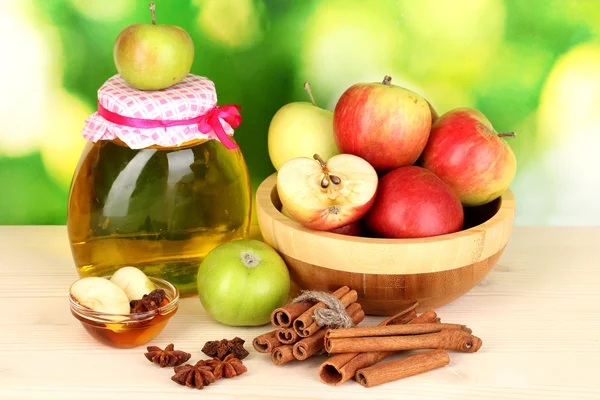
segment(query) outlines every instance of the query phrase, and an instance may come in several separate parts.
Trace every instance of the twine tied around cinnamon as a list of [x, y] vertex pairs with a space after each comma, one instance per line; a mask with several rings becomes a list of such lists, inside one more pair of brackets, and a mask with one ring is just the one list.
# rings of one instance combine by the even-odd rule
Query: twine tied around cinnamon
[[344, 305], [339, 298], [332, 294], [327, 292], [311, 290], [305, 290], [299, 296], [292, 300], [292, 303], [307, 302], [313, 302], [315, 303], [322, 302], [327, 308], [318, 308], [314, 310], [313, 317], [316, 324], [320, 327], [326, 326], [332, 328], [348, 328], [356, 326], [352, 323], [352, 319], [348, 314]]

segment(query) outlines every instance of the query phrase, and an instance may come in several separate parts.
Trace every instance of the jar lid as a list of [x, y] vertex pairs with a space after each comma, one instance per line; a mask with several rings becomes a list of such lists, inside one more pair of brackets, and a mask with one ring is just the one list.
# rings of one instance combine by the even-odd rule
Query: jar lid
[[178, 146], [186, 142], [199, 139], [219, 140], [228, 148], [238, 148], [230, 137], [241, 121], [238, 105], [224, 105], [217, 108], [217, 97], [214, 83], [209, 78], [189, 74], [180, 82], [164, 90], [152, 91], [143, 91], [131, 87], [117, 74], [108, 79], [98, 90], [98, 110], [88, 118], [82, 132], [85, 139], [91, 141], [119, 139], [133, 149], [143, 148], [154, 145], [166, 147]]

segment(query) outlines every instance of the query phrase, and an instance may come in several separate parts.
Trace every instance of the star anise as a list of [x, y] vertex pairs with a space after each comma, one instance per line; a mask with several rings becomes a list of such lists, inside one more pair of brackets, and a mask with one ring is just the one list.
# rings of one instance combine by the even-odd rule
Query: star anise
[[143, 295], [142, 299], [135, 300], [130, 301], [131, 313], [145, 312], [153, 310], [161, 307], [166, 295], [164, 289], [156, 289], [148, 294]]
[[241, 360], [248, 356], [249, 352], [243, 346], [245, 342], [244, 340], [238, 337], [233, 338], [235, 339], [229, 340], [225, 339], [213, 341], [206, 342], [201, 351], [210, 357], [217, 358], [220, 360], [222, 360], [231, 353], [239, 360]]
[[174, 370], [175, 374], [170, 378], [177, 383], [192, 388], [200, 389], [216, 381], [217, 379], [213, 373], [213, 368], [207, 365], [205, 361], [201, 360], [194, 365], [188, 364], [175, 367]]
[[159, 347], [153, 346], [148, 346], [147, 349], [148, 352], [144, 354], [147, 359], [152, 362], [158, 364], [161, 368], [169, 366], [178, 366], [189, 360], [192, 355], [188, 353], [183, 351], [178, 350], [174, 350], [174, 346], [171, 342], [163, 351]]
[[243, 365], [242, 361], [236, 358], [235, 358], [234, 354], [230, 354], [222, 360], [215, 358], [211, 360], [206, 361], [206, 365], [212, 367], [214, 376], [218, 379], [222, 377], [228, 378], [232, 378], [247, 372], [247, 367]]

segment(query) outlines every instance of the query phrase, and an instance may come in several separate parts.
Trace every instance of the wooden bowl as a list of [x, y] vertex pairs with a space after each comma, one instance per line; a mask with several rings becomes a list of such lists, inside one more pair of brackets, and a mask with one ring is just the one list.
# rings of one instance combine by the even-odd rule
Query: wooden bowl
[[515, 212], [515, 199], [511, 191], [507, 190], [500, 198], [484, 206], [465, 209], [465, 229], [459, 232], [434, 237], [413, 239], [386, 239], [348, 236], [309, 229], [280, 213], [281, 205], [277, 192], [275, 173], [262, 182], [256, 193], [258, 222], [264, 241], [278, 251], [288, 265], [293, 285], [292, 296], [305, 289], [334, 291], [344, 284], [356, 290], [359, 296], [358, 300], [368, 315], [391, 315], [403, 307], [415, 301], [419, 301], [418, 311], [439, 307], [456, 299], [474, 287], [495, 265], [503, 252], [512, 231]]

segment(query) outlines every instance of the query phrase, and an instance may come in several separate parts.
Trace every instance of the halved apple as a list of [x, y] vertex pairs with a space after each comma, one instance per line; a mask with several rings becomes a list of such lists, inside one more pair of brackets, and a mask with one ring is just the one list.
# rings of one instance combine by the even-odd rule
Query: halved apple
[[378, 177], [374, 168], [366, 161], [360, 157], [348, 154], [341, 154], [331, 157], [327, 162], [323, 161], [319, 155], [315, 154], [313, 159], [306, 157], [295, 158], [285, 163], [278, 172], [277, 179], [277, 190], [283, 206], [293, 219], [309, 228], [319, 230], [329, 230], [338, 228], [358, 220], [369, 210], [374, 201], [378, 183]]

